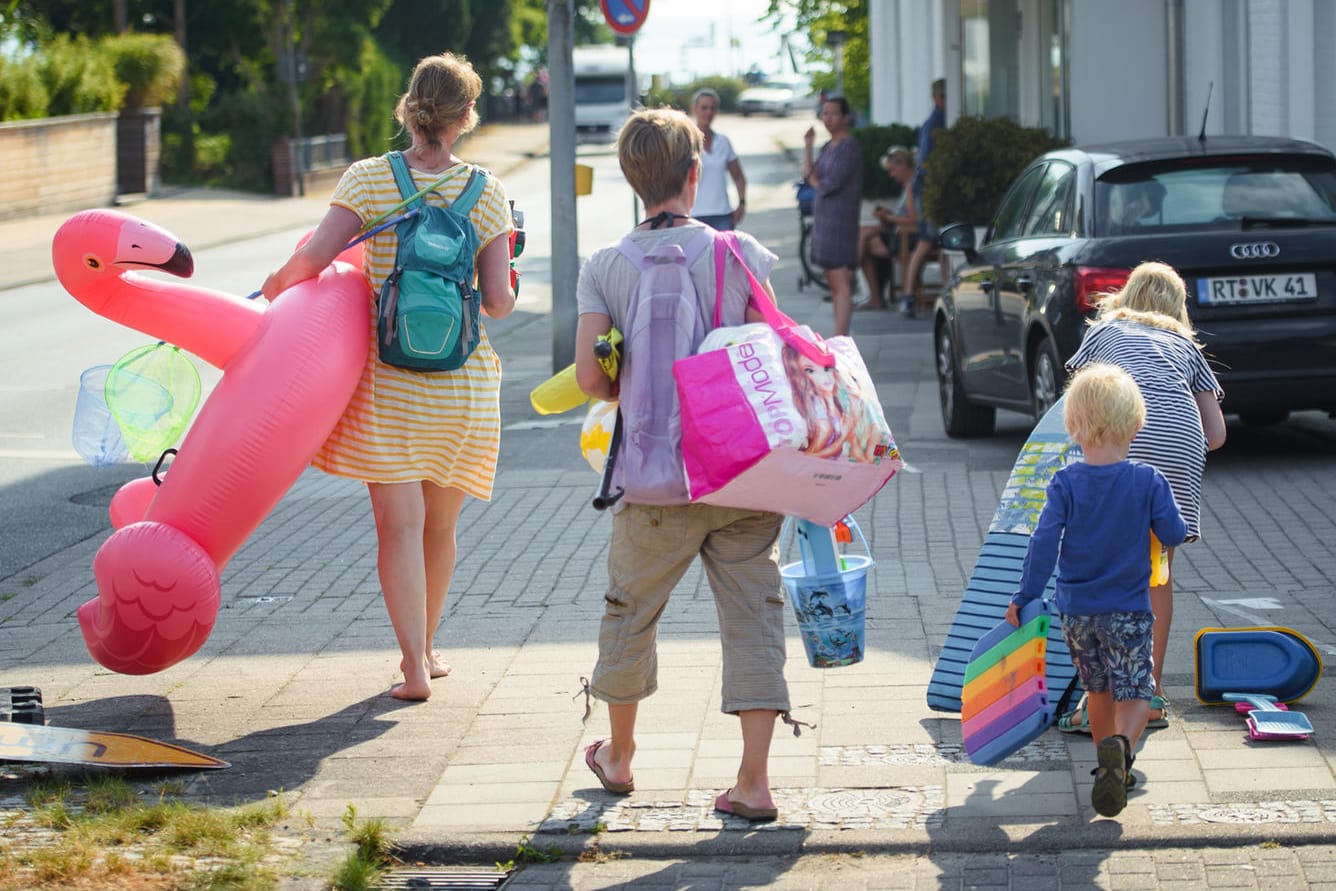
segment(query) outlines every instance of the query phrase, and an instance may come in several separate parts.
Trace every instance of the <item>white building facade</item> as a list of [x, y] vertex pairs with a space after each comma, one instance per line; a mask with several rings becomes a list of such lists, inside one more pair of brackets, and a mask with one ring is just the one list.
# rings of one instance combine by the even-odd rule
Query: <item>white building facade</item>
[[1275, 135], [1310, 140], [1336, 150], [1336, 0], [869, 0], [872, 121], [918, 125], [931, 110], [930, 85], [935, 78], [946, 77], [948, 123], [962, 114], [1010, 118], [1025, 126], [1041, 126], [1078, 144], [1167, 135], [1198, 134], [1205, 114], [1205, 133]]

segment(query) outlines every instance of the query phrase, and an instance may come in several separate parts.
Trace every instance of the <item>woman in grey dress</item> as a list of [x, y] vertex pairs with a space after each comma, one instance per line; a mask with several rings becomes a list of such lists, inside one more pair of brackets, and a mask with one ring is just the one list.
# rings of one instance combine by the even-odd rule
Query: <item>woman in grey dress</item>
[[830, 97], [821, 106], [821, 119], [831, 138], [814, 158], [815, 129], [810, 127], [804, 135], [803, 177], [816, 191], [813, 207], [813, 225], [810, 245], [813, 262], [824, 269], [834, 305], [835, 335], [849, 335], [853, 303], [853, 276], [858, 263], [859, 223], [862, 186], [861, 177], [861, 152], [858, 141], [851, 135], [851, 112], [845, 97]]

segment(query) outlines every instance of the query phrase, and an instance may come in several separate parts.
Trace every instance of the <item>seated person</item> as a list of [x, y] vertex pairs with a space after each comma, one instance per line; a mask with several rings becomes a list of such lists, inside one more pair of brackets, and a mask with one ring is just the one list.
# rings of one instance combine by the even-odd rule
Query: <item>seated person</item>
[[[883, 283], [878, 271], [879, 261], [888, 259], [894, 261], [899, 252], [899, 232], [915, 232], [917, 217], [910, 188], [916, 167], [912, 151], [902, 146], [891, 146], [882, 156], [881, 165], [902, 188], [900, 200], [892, 210], [878, 204], [873, 210], [880, 223], [876, 226], [865, 226], [860, 229], [859, 263], [867, 282], [870, 299], [861, 307], [883, 309], [890, 305], [889, 298], [894, 292], [894, 282]], [[884, 284], [890, 287], [891, 295], [883, 296]]]

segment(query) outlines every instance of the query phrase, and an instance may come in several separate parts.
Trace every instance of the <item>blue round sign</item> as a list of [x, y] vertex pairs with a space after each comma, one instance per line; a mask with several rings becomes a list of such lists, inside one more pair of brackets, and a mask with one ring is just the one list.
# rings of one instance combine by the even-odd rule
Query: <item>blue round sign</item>
[[606, 20], [611, 28], [616, 32], [623, 35], [632, 35], [643, 25], [649, 10], [650, 0], [600, 0], [600, 4]]

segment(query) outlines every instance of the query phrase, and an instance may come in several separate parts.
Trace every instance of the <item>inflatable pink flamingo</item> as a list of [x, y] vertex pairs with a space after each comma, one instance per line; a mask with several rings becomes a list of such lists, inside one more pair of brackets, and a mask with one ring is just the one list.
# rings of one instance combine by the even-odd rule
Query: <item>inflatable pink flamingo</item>
[[213, 628], [220, 601], [219, 574], [226, 563], [295, 481], [334, 426], [353, 393], [368, 352], [370, 293], [359, 266], [336, 261], [317, 278], [293, 286], [271, 305], [182, 283], [146, 278], [133, 269], [159, 269], [184, 278], [194, 273], [192, 255], [175, 237], [148, 222], [111, 210], [90, 210], [71, 217], [53, 236], [53, 265], [64, 288], [97, 314], [185, 349], [225, 372], [202, 408], [156, 493], [149, 479], [131, 481], [112, 503], [115, 531], [98, 551], [93, 564], [99, 595], [78, 608], [78, 619], [90, 654], [104, 667], [126, 674], [149, 674], [169, 667], [197, 652]]

